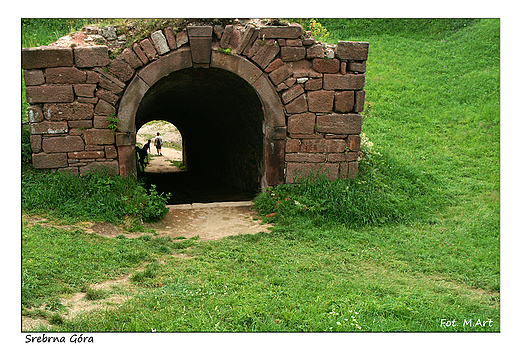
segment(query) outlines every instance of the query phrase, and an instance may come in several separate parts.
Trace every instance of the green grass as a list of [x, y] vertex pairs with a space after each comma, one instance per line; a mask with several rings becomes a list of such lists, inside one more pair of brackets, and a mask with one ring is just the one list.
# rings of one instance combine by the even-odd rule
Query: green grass
[[[331, 32], [327, 40], [360, 40], [370, 42], [363, 130], [374, 146], [363, 143], [368, 159], [361, 164], [359, 177], [354, 180], [322, 181], [304, 181], [302, 185], [280, 186], [258, 197], [255, 202], [262, 214], [277, 213], [267, 220], [276, 226], [269, 232], [204, 242], [195, 240], [166, 241], [148, 236], [138, 239], [105, 239], [74, 230], [37, 227], [23, 227], [22, 277], [26, 312], [38, 313], [31, 306], [45, 304], [55, 318], [53, 324], [39, 329], [47, 331], [91, 332], [102, 331], [260, 331], [293, 332], [309, 331], [386, 332], [500, 331], [500, 137], [499, 19], [355, 19], [349, 20], [319, 20]], [[140, 290], [117, 309], [97, 311], [66, 320], [59, 315], [64, 311], [57, 300], [59, 293], [68, 293], [122, 274], [132, 274], [131, 283]], [[493, 320], [492, 326], [461, 326], [468, 319]], [[441, 319], [456, 319], [461, 325], [455, 328], [441, 327]], [[71, 259], [74, 269], [64, 265], [71, 253], [79, 258]], [[179, 258], [171, 254], [177, 251], [191, 258]]]

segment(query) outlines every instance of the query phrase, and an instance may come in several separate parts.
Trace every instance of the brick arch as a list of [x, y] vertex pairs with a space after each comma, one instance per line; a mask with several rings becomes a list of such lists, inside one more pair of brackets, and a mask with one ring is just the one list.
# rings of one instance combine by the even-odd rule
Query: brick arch
[[[244, 57], [222, 53], [218, 51], [212, 51], [207, 68], [216, 68], [225, 70], [235, 74], [251, 85], [256, 92], [262, 105], [264, 120], [263, 128], [264, 138], [264, 161], [261, 187], [283, 183], [284, 173], [284, 140], [287, 130], [283, 104], [271, 82], [256, 65]], [[121, 123], [120, 131], [128, 136], [128, 141], [118, 147], [120, 172], [123, 175], [137, 172], [133, 150], [135, 143], [135, 119], [140, 102], [148, 90], [157, 82], [171, 73], [184, 69], [193, 68], [192, 49], [183, 49], [170, 52], [141, 68], [135, 75], [128, 85], [121, 99], [117, 115]]]
[[[125, 49], [115, 57], [110, 57], [108, 46], [100, 46], [89, 43], [60, 46], [60, 41], [45, 47], [22, 49], [22, 68], [24, 72], [30, 126], [33, 167], [44, 169], [54, 169], [80, 174], [104, 166], [123, 176], [134, 173], [135, 117], [136, 109], [147, 90], [162, 77], [180, 69], [197, 69], [216, 68], [228, 71], [246, 81], [257, 94], [263, 108], [264, 162], [264, 176], [261, 187], [283, 183], [293, 183], [296, 173], [323, 171], [330, 179], [356, 176], [360, 143], [366, 64], [368, 56], [368, 42], [338, 41], [336, 45], [328, 45], [317, 41], [298, 25], [282, 26], [264, 26], [258, 21], [243, 20], [223, 27], [213, 26], [190, 26], [177, 32], [170, 27], [159, 31]], [[109, 116], [115, 114], [121, 119], [120, 130], [112, 131]]]

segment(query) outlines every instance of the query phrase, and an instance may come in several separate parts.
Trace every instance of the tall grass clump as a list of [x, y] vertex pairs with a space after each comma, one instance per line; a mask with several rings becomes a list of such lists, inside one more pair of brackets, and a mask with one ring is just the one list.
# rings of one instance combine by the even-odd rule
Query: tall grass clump
[[22, 208], [25, 212], [35, 214], [48, 214], [67, 221], [89, 220], [98, 221], [107, 221], [113, 223], [121, 223], [125, 216], [141, 219], [146, 222], [161, 220], [168, 211], [167, 204], [167, 195], [159, 194], [153, 186], [147, 191], [143, 184], [130, 177], [114, 176], [102, 171], [90, 173], [84, 176], [73, 175], [59, 171], [43, 173], [28, 169], [22, 172]]
[[274, 216], [274, 221], [290, 221], [294, 219], [312, 219], [316, 222], [331, 222], [341, 224], [350, 229], [365, 226], [378, 226], [389, 223], [409, 223], [426, 218], [445, 204], [453, 200], [453, 197], [434, 176], [411, 165], [403, 162], [389, 154], [382, 154], [371, 149], [372, 143], [363, 135], [363, 154], [360, 160], [359, 175], [353, 179], [339, 179], [331, 181], [323, 175], [307, 175], [299, 177], [296, 184], [281, 185], [258, 196], [254, 202], [262, 214]]

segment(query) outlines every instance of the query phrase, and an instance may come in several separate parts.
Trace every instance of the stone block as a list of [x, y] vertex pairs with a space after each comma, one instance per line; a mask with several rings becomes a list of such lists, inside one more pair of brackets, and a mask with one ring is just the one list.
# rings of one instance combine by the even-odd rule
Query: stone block
[[115, 105], [119, 99], [119, 96], [107, 90], [103, 89], [98, 89], [95, 94], [95, 96], [113, 105]]
[[347, 143], [342, 139], [326, 139], [325, 142], [326, 148], [326, 152], [331, 153], [344, 153], [346, 149]]
[[244, 32], [243, 33], [240, 38], [236, 49], [236, 53], [238, 54], [247, 53], [250, 47], [256, 39], [258, 34], [258, 30], [257, 30], [251, 25], [247, 25]]
[[38, 47], [36, 48], [22, 48], [22, 53], [21, 57], [22, 61], [22, 69], [28, 70], [29, 69], [33, 69], [55, 67], [67, 67], [73, 66], [73, 52], [71, 48], [49, 47]]
[[349, 161], [351, 162], [346, 162], [341, 164], [340, 167], [340, 172], [339, 174], [340, 178], [348, 178], [352, 179], [356, 177], [358, 173], [359, 163], [356, 161]]
[[116, 143], [117, 147], [130, 146], [135, 146], [136, 142], [136, 134], [134, 133], [127, 133], [120, 132], [116, 133]]
[[94, 112], [94, 108], [92, 104], [84, 103], [74, 102], [72, 103], [60, 103], [44, 104], [43, 110], [45, 118], [52, 121], [75, 120], [80, 120], [91, 119]]
[[293, 101], [286, 105], [286, 112], [289, 114], [297, 114], [307, 112], [308, 110], [307, 100], [305, 94], [298, 96], [294, 101]]
[[190, 44], [191, 52], [193, 63], [199, 63], [206, 64], [211, 63], [211, 41], [212, 43], [211, 37], [190, 37]]
[[314, 132], [316, 121], [316, 115], [312, 113], [304, 113], [302, 114], [297, 114], [293, 115], [288, 118], [288, 132], [291, 134], [313, 134]]
[[73, 86], [75, 95], [79, 97], [85, 97], [90, 98], [95, 97], [94, 92], [95, 91], [97, 86], [94, 84], [76, 84]]
[[260, 66], [260, 68], [264, 69], [270, 64], [280, 51], [280, 48], [276, 40], [271, 39], [269, 40], [265, 40], [257, 39], [249, 51], [248, 54], [253, 61]]
[[66, 121], [56, 122], [44, 121], [39, 123], [30, 124], [30, 128], [31, 134], [63, 134], [68, 132], [68, 126]]
[[34, 168], [41, 169], [46, 169], [66, 167], [68, 166], [67, 155], [66, 153], [54, 153], [50, 154], [44, 153], [32, 153], [32, 163]]
[[99, 81], [99, 77], [98, 73], [89, 70], [89, 71], [86, 72], [87, 76], [86, 83], [89, 84], [97, 84]]
[[327, 154], [327, 162], [345, 162], [346, 160], [345, 153], [331, 153]]
[[285, 105], [286, 104], [290, 102], [296, 98], [304, 93], [305, 91], [301, 85], [297, 84], [282, 94], [282, 99]]
[[358, 151], [360, 150], [360, 146], [361, 140], [359, 135], [349, 135], [346, 142], [348, 148], [352, 151]]
[[343, 75], [347, 74], [347, 62], [342, 61], [340, 67], [340, 73]]
[[305, 83], [305, 90], [312, 91], [318, 90], [322, 89], [323, 85], [323, 79], [321, 78], [317, 78], [315, 79], [311, 79], [306, 82]]
[[89, 164], [85, 166], [83, 166], [79, 168], [80, 174], [81, 175], [83, 176], [91, 172], [96, 171], [107, 171], [113, 174], [118, 175], [119, 173], [119, 163], [116, 161], [111, 161], [99, 162], [95, 161], [97, 162], [92, 162]]
[[314, 44], [306, 49], [306, 57], [307, 59], [320, 58], [324, 58], [325, 56], [324, 49], [323, 51], [323, 46], [320, 44]]
[[132, 69], [136, 69], [142, 66], [144, 64], [143, 63], [132, 49], [128, 48], [125, 48], [121, 54], [121, 58], [129, 64]]
[[340, 61], [337, 59], [327, 59], [317, 58], [313, 60], [313, 69], [318, 72], [323, 73], [335, 74], [335, 73], [339, 72], [340, 68]]
[[259, 38], [272, 39], [276, 38], [279, 39], [295, 39], [299, 38], [302, 34], [302, 28], [299, 26], [265, 26], [260, 29]]
[[285, 150], [286, 154], [289, 153], [296, 153], [300, 151], [300, 140], [296, 139], [287, 139], [286, 142]]
[[281, 58], [283, 61], [290, 62], [305, 59], [306, 55], [306, 49], [303, 47], [291, 47], [287, 46], [281, 48], [281, 53], [280, 51]]
[[[338, 178], [339, 164], [335, 163], [305, 163], [289, 162], [287, 164], [286, 179], [286, 183], [292, 183], [297, 182], [299, 178], [304, 178], [310, 175], [323, 175], [329, 180], [333, 180]], [[326, 156], [323, 154], [315, 154], [320, 155]]]
[[368, 56], [368, 52], [369, 44], [368, 42], [362, 42], [342, 41], [338, 41], [336, 47], [335, 54], [339, 59], [344, 60], [367, 60]]
[[42, 136], [40, 135], [30, 135], [30, 140], [31, 148], [33, 153], [38, 153], [42, 151]]
[[190, 39], [193, 37], [211, 37], [213, 33], [213, 27], [211, 26], [187, 26], [186, 28], [188, 32], [188, 37], [189, 35]]
[[94, 159], [101, 158], [105, 157], [104, 151], [76, 151], [74, 152], [68, 152], [68, 159]]
[[332, 111], [334, 102], [334, 91], [318, 90], [316, 91], [309, 91], [307, 94], [308, 103], [308, 107], [310, 112], [325, 112], [327, 113]]
[[44, 116], [41, 107], [36, 105], [30, 105], [27, 109], [27, 113], [29, 121], [29, 122], [34, 123], [38, 123], [44, 121]]
[[91, 67], [103, 67], [109, 64], [108, 46], [89, 46], [87, 47], [78, 47], [74, 48], [74, 56], [75, 66], [80, 68]]
[[322, 133], [326, 133], [346, 135], [355, 134], [360, 134], [361, 130], [362, 122], [362, 116], [359, 114], [328, 114], [326, 115], [318, 115], [316, 123], [316, 131]]
[[300, 61], [295, 61], [291, 63], [291, 64], [293, 68], [293, 76], [296, 78], [305, 78], [303, 77], [312, 78], [319, 78], [323, 76], [323, 74], [315, 71], [312, 67], [312, 62], [308, 60], [298, 60]]
[[25, 86], [36, 86], [41, 85], [46, 82], [45, 81], [44, 75], [42, 70], [24, 70], [24, 80]]
[[279, 58], [277, 58], [267, 66], [264, 70], [266, 73], [270, 73], [275, 70], [281, 67], [285, 63]]
[[78, 120], [76, 121], [68, 121], [68, 127], [71, 128], [91, 128], [93, 124], [92, 120]]
[[175, 35], [172, 28], [170, 27], [168, 27], [164, 29], [164, 35], [167, 41], [168, 47], [172, 50], [176, 49], [177, 47], [175, 36]]
[[117, 158], [117, 148], [114, 146], [105, 146], [104, 149], [106, 158], [108, 159], [112, 159]]
[[98, 102], [98, 98], [96, 97], [84, 97], [78, 96], [77, 98], [77, 102], [81, 103], [96, 104]]
[[25, 88], [26, 94], [26, 99], [28, 103], [32, 104], [41, 103], [64, 102], [73, 102], [74, 98], [73, 87], [69, 85], [64, 85], [60, 86], [54, 85], [43, 85], [39, 86], [28, 86]]
[[299, 38], [297, 39], [287, 39], [286, 41], [286, 45], [292, 47], [299, 47], [303, 46], [303, 43], [301, 39]]
[[84, 142], [80, 136], [63, 136], [61, 137], [49, 137], [43, 138], [42, 143], [42, 148], [44, 152], [49, 153], [58, 153], [69, 152], [80, 151], [84, 150]]
[[293, 74], [293, 70], [291, 66], [289, 64], [285, 64], [280, 67], [276, 69], [269, 74], [269, 77], [274, 85], [278, 85]]
[[49, 68], [45, 69], [46, 82], [49, 84], [82, 84], [86, 82], [86, 73], [74, 67], [58, 67], [56, 68]]
[[354, 97], [355, 91], [337, 91], [339, 92], [335, 92], [334, 111], [338, 113], [344, 113], [352, 111], [354, 107]]
[[91, 145], [111, 145], [115, 143], [115, 138], [113, 130], [105, 129], [89, 129], [85, 131], [85, 143]]
[[143, 51], [146, 55], [149, 60], [151, 61], [156, 59], [158, 54], [154, 46], [149, 38], [145, 38], [140, 42], [140, 46]]
[[109, 68], [109, 72], [113, 74], [120, 80], [124, 82], [125, 82], [129, 81], [132, 77], [134, 75], [135, 71], [129, 64], [122, 59], [118, 57], [111, 62]]
[[364, 90], [362, 91], [355, 91], [355, 102], [353, 110], [355, 112], [362, 112], [364, 108], [365, 98], [365, 92]]
[[323, 162], [327, 159], [325, 154], [315, 153], [290, 153], [285, 155], [285, 161], [290, 162], [305, 162], [310, 163]]
[[102, 115], [106, 116], [108, 115], [115, 114], [116, 110], [114, 106], [102, 99], [100, 99], [96, 105], [94, 112], [98, 115]]
[[[301, 142], [301, 146], [300, 151], [303, 153], [323, 153], [327, 151], [327, 144], [325, 139], [303, 139]], [[325, 161], [325, 159], [322, 160]]]
[[232, 34], [234, 30], [234, 29], [233, 25], [226, 25], [224, 31], [220, 40], [220, 47], [225, 49], [230, 47], [230, 42]]
[[355, 61], [353, 62], [348, 62], [348, 70], [353, 72], [364, 73], [366, 72], [366, 61], [358, 62], [360, 61]]
[[119, 174], [123, 177], [130, 175], [136, 175], [136, 158], [135, 145], [128, 146], [118, 146], [117, 148], [119, 164]]
[[184, 29], [176, 34], [176, 43], [178, 48], [182, 46], [187, 43], [189, 42], [188, 37], [186, 29]]
[[134, 43], [132, 47], [133, 51], [142, 63], [141, 65], [146, 65], [149, 61], [148, 57], [147, 56], [138, 43]]
[[93, 121], [93, 127], [96, 128], [108, 128], [110, 124], [110, 123], [107, 116], [103, 116], [95, 115]]
[[170, 48], [167, 41], [165, 36], [161, 30], [152, 33], [150, 37], [154, 45], [156, 50], [159, 54], [159, 55], [163, 55], [169, 52]]
[[99, 85], [100, 87], [108, 90], [116, 94], [120, 94], [126, 86], [127, 85], [123, 82], [112, 76], [111, 74], [107, 73], [100, 68], [96, 68], [92, 69], [97, 73], [98, 73], [99, 79]]
[[323, 79], [323, 88], [327, 90], [363, 90], [365, 83], [365, 74], [348, 74], [344, 75], [338, 74], [324, 74]]

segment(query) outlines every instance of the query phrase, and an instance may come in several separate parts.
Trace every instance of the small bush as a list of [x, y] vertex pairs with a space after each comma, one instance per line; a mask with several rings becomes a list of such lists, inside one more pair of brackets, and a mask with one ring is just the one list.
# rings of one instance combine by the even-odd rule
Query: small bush
[[40, 214], [50, 214], [64, 220], [73, 221], [83, 220], [106, 221], [113, 223], [121, 223], [125, 216], [136, 217], [146, 222], [159, 221], [169, 211], [166, 206], [168, 195], [159, 194], [153, 186], [147, 191], [142, 183], [131, 177], [114, 176], [102, 171], [90, 173], [84, 177], [56, 171], [44, 173], [28, 169], [22, 172], [22, 207], [26, 212]]
[[288, 185], [281, 185], [258, 196], [255, 200], [255, 205], [263, 215], [275, 213], [274, 219], [278, 221], [296, 218], [306, 218], [313, 219], [315, 224], [323, 222], [332, 222], [342, 224], [348, 227], [377, 226], [389, 223], [408, 223], [425, 217], [434, 210], [440, 208], [442, 204], [448, 202], [451, 196], [446, 194], [439, 183], [431, 176], [421, 172], [415, 168], [405, 165], [390, 156], [384, 156], [376, 152], [366, 151], [366, 155], [360, 162], [360, 170], [356, 179], [340, 179], [329, 181], [323, 176], [309, 176], [300, 178], [296, 184]]

